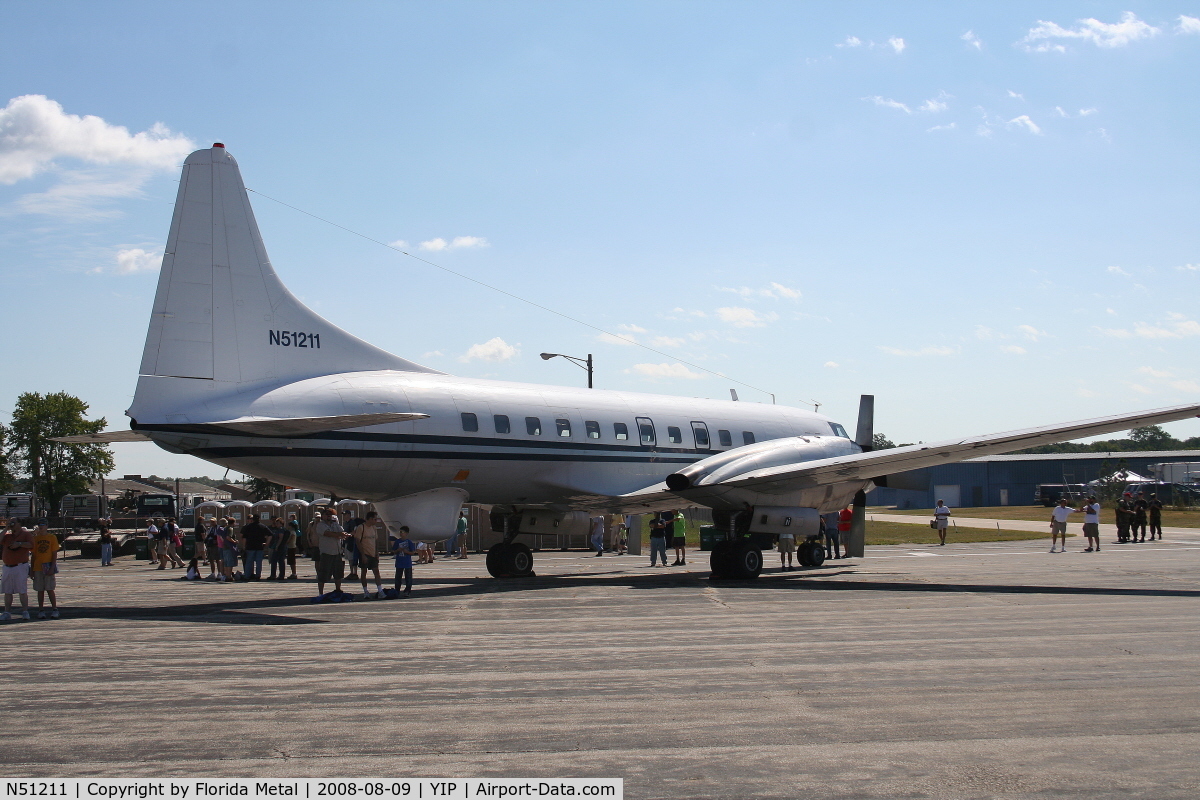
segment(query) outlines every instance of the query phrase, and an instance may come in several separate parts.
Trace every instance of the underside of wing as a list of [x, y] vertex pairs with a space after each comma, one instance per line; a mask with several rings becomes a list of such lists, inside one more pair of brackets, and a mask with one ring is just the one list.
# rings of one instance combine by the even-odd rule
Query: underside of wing
[[98, 444], [152, 441], [148, 435], [134, 430], [125, 430], [123, 431], [113, 431], [52, 438], [51, 441], [72, 444]]

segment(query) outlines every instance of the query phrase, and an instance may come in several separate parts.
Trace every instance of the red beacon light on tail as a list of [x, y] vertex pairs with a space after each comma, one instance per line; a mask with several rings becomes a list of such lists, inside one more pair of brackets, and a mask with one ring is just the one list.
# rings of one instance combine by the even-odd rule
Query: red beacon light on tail
[[214, 148], [220, 148], [224, 149], [225, 145], [222, 143], [218, 142], [214, 142], [212, 146]]

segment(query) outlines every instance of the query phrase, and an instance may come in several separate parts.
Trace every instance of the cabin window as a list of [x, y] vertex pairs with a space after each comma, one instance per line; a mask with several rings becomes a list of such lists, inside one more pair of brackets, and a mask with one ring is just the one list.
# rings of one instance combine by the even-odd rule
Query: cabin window
[[669, 443], [676, 444], [682, 444], [682, 435], [679, 427], [669, 426], [668, 429], [668, 437]]
[[691, 424], [693, 432], [696, 448], [702, 450], [708, 450], [710, 446], [710, 442], [708, 430], [705, 423], [693, 421]]
[[732, 447], [732, 439], [730, 431], [726, 430], [718, 430], [718, 437], [720, 446], [725, 448]]
[[525, 421], [528, 435], [535, 436], [541, 436], [541, 426], [540, 419], [536, 417], [526, 417]]
[[844, 438], [850, 438], [843, 426], [837, 423], [830, 423], [830, 427], [834, 435]]
[[493, 417], [495, 432], [498, 434], [507, 434], [511, 432], [510, 422], [507, 415], [494, 415]]
[[601, 436], [600, 424], [596, 421], [585, 421], [585, 429], [587, 437], [591, 439], [599, 439]]
[[753, 432], [743, 431], [742, 436], [744, 445], [749, 445], [755, 443], [755, 436]]
[[640, 439], [640, 443], [645, 446], [654, 446], [656, 443], [656, 438], [654, 424], [649, 418], [636, 418], [637, 425], [639, 430]]
[[558, 418], [556, 421], [556, 427], [558, 436], [561, 437], [566, 438], [571, 436], [571, 425], [569, 419]]
[[475, 413], [463, 412], [461, 414], [462, 430], [468, 432], [477, 432], [479, 428], [477, 415]]
[[622, 441], [628, 440], [629, 436], [628, 431], [628, 426], [624, 423], [614, 423], [614, 430], [615, 440]]

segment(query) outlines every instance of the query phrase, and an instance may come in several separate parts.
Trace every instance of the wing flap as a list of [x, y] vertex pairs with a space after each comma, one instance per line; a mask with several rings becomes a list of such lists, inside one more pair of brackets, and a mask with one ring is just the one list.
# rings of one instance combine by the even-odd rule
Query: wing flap
[[129, 430], [122, 431], [118, 430], [88, 434], [50, 438], [52, 441], [71, 444], [97, 444], [131, 442], [153, 441], [148, 435], [137, 431]]

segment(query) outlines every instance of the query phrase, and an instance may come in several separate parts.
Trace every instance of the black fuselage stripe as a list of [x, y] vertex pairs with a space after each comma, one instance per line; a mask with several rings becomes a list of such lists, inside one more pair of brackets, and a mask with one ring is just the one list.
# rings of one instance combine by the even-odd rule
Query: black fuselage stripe
[[690, 464], [696, 462], [697, 458], [667, 458], [654, 456], [608, 455], [495, 452], [387, 450], [364, 450], [337, 448], [307, 448], [231, 446], [202, 448], [186, 451], [192, 455], [204, 458], [276, 457], [361, 458], [446, 460], [465, 461], [477, 460], [492, 461], [534, 461], [612, 463], [667, 463]]
[[224, 429], [219, 426], [196, 424], [134, 424], [134, 430], [198, 434], [208, 436], [228, 436], [263, 439], [357, 441], [366, 442], [463, 446], [600, 451], [620, 451], [651, 454], [662, 453], [693, 454], [702, 458], [723, 451], [717, 450], [698, 450], [693, 448], [611, 444], [571, 440], [538, 440], [534, 439], [403, 434], [393, 434], [329, 431], [298, 436], [264, 435]]

